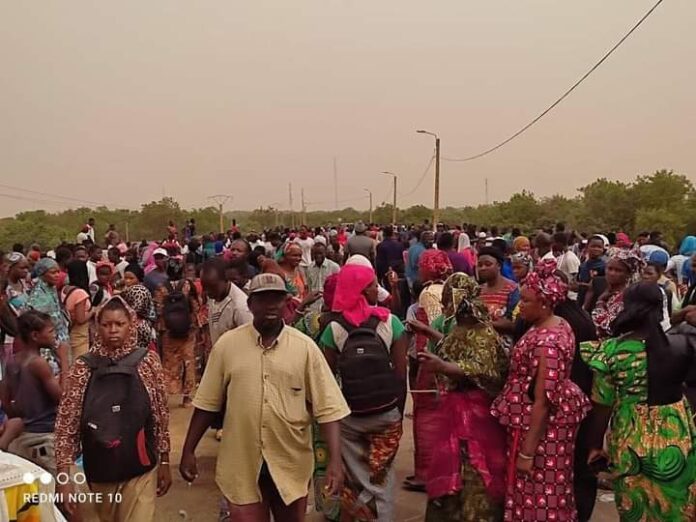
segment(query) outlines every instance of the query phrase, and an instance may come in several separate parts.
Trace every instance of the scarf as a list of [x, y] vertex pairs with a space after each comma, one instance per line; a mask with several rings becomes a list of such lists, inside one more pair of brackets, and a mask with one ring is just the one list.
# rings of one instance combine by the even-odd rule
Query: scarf
[[376, 276], [373, 269], [357, 265], [346, 265], [341, 270], [338, 275], [332, 307], [332, 311], [341, 313], [349, 324], [358, 327], [372, 316], [376, 316], [381, 322], [387, 321], [391, 313], [387, 308], [370, 306], [362, 292], [374, 281]]

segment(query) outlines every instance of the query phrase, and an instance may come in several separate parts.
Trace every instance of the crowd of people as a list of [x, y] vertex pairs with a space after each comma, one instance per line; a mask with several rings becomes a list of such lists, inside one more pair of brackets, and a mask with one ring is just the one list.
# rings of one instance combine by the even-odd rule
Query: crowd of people
[[[0, 450], [23, 458], [54, 475], [84, 471], [90, 491], [103, 493], [100, 503], [86, 507], [69, 500], [77, 485], [65, 480], [57, 486], [67, 520], [155, 521], [155, 500], [171, 487], [169, 408], [179, 406], [192, 411], [178, 472], [189, 484], [197, 479], [196, 446], [211, 427], [220, 442], [215, 480], [220, 490], [220, 520], [238, 521], [303, 521], [312, 487], [314, 508], [330, 521], [394, 521], [396, 488], [422, 492], [427, 521], [590, 521], [601, 475], [613, 491], [621, 521], [696, 521], [696, 236], [686, 236], [674, 250], [663, 242], [660, 232], [589, 234], [567, 231], [562, 223], [524, 235], [521, 230], [475, 226], [358, 224], [242, 232], [235, 224], [226, 234], [197, 235], [195, 220], [187, 221], [181, 233], [171, 221], [161, 241], [125, 242], [113, 224], [98, 241], [92, 219], [78, 233], [74, 244], [14, 246], [0, 265]], [[407, 414], [413, 418], [413, 473], [397, 485], [394, 466]], [[41, 506], [0, 500], [13, 521]]]

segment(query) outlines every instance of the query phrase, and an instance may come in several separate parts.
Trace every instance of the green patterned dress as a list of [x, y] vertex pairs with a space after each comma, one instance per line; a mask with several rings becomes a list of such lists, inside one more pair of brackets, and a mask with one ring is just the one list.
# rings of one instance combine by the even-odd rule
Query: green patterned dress
[[644, 342], [640, 340], [616, 338], [601, 343], [591, 342], [581, 344], [581, 355], [594, 372], [592, 399], [594, 403], [613, 408], [608, 443], [617, 507], [622, 522], [647, 521], [696, 521], [696, 429], [686, 400], [667, 405], [648, 406], [648, 366]]

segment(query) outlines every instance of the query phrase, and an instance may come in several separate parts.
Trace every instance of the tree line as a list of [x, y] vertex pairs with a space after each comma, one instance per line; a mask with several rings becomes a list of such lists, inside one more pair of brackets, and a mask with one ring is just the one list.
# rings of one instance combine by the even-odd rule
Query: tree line
[[[620, 230], [633, 235], [640, 231], [661, 230], [669, 244], [676, 245], [685, 234], [696, 232], [696, 190], [687, 176], [662, 169], [652, 174], [639, 176], [631, 182], [613, 181], [601, 178], [579, 189], [575, 197], [556, 195], [540, 198], [528, 191], [518, 192], [505, 201], [497, 201], [487, 205], [441, 208], [440, 220], [450, 225], [472, 223], [481, 226], [518, 227], [525, 233], [548, 227], [560, 221], [566, 223], [566, 228], [590, 233]], [[91, 216], [96, 219], [97, 239], [101, 240], [109, 224], [114, 224], [122, 235], [132, 241], [165, 239], [167, 223], [172, 219], [181, 229], [188, 219], [195, 219], [197, 235], [219, 232], [219, 214], [216, 208], [183, 209], [172, 197], [143, 204], [140, 210], [110, 209], [105, 207], [73, 209], [51, 214], [43, 210], [23, 212], [13, 217], [0, 220], [0, 248], [7, 250], [15, 243], [37, 243], [46, 248], [53, 247], [62, 242], [74, 243], [77, 234]], [[350, 208], [334, 211], [291, 212], [271, 207], [265, 207], [250, 211], [233, 210], [225, 214], [226, 228], [234, 221], [244, 231], [305, 225], [314, 227], [329, 224], [352, 223], [359, 220], [368, 221], [369, 212]], [[419, 224], [432, 218], [432, 209], [420, 204], [397, 210], [399, 224]], [[373, 211], [373, 222], [388, 223], [392, 220], [392, 205], [383, 203]]]

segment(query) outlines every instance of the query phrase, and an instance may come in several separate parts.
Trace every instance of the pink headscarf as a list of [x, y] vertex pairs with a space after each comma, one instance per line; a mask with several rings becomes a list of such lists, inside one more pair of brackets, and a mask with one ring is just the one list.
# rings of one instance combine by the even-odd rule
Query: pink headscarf
[[348, 323], [357, 327], [361, 325], [372, 316], [376, 316], [381, 321], [385, 321], [390, 317], [390, 312], [387, 308], [370, 306], [362, 292], [376, 277], [373, 269], [357, 265], [346, 265], [338, 273], [332, 311], [341, 313]]

